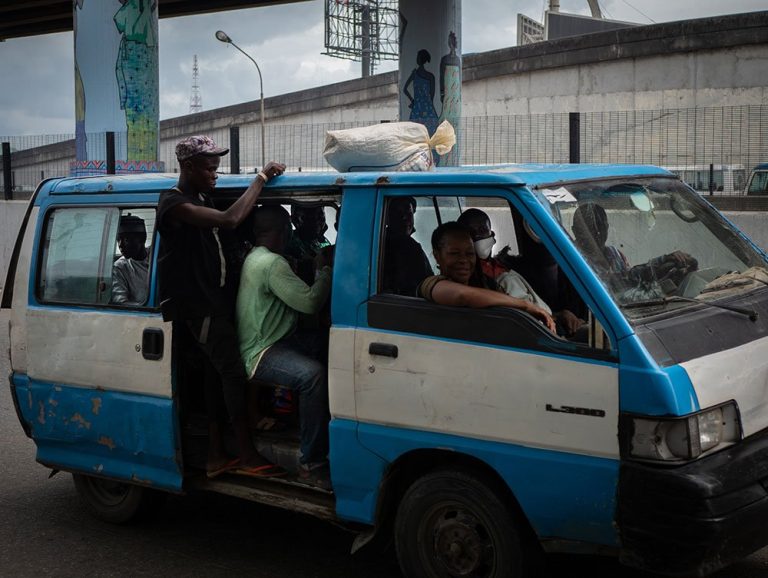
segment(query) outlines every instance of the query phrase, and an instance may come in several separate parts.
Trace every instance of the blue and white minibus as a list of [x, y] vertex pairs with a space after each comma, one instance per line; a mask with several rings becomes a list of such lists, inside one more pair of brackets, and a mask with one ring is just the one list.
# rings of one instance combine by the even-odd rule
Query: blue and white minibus
[[[768, 270], [765, 254], [693, 190], [668, 171], [645, 165], [509, 165], [435, 170], [422, 173], [288, 173], [268, 183], [259, 203], [323, 206], [329, 225], [341, 209], [337, 232], [328, 227], [335, 254], [329, 320], [313, 320], [328, 331], [331, 491], [306, 485], [292, 476], [262, 480], [226, 473], [211, 479], [205, 475], [206, 435], [200, 359], [178, 328], [162, 320], [158, 300], [157, 254], [161, 241], [154, 223], [159, 194], [177, 183], [173, 174], [50, 179], [41, 183], [29, 204], [10, 263], [1, 306], [10, 310], [10, 387], [21, 425], [36, 445], [40, 465], [73, 474], [78, 492], [95, 515], [118, 523], [155, 511], [163, 495], [204, 489], [328, 519], [358, 532], [355, 549], [391, 535], [405, 576], [524, 576], [531, 559], [543, 552], [611, 553], [630, 566], [668, 575], [706, 575], [768, 544]], [[385, 290], [383, 263], [402, 256], [386, 254], [388, 205], [403, 196], [414, 199], [414, 238], [437, 274], [430, 238], [433, 229], [473, 207], [487, 213], [496, 236], [495, 258], [527, 280], [554, 313], [567, 309], [584, 322], [580, 340], [557, 335], [520, 309], [451, 307]], [[118, 223], [128, 213], [143, 220], [147, 228], [148, 276], [144, 302], [116, 303], [112, 293]], [[260, 453], [294, 473], [298, 465], [298, 437], [289, 417], [282, 431], [253, 432]], [[253, 176], [221, 175], [213, 199], [224, 208], [245, 191]], [[264, 384], [268, 405], [277, 384]]]

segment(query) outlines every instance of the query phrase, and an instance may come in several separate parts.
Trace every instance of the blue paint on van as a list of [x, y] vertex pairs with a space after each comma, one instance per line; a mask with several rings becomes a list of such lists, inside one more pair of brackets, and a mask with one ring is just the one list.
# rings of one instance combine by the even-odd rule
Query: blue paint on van
[[178, 439], [168, 417], [174, 414], [174, 400], [149, 396], [86, 388], [33, 380], [24, 375], [15, 374], [13, 380], [21, 414], [28, 426], [37, 446], [37, 461], [63, 469], [109, 478], [132, 481], [138, 484], [171, 491], [181, 491], [182, 467]]
[[[338, 435], [334, 440], [334, 451], [341, 455], [348, 453], [363, 460], [351, 459], [335, 466], [334, 480], [361, 479], [370, 467], [377, 472], [382, 470], [381, 464], [359, 455], [358, 440], [387, 463], [391, 464], [416, 450], [434, 450], [466, 455], [485, 463], [507, 484], [540, 538], [555, 537], [610, 546], [617, 546], [617, 538], [612, 522], [614, 517], [619, 460], [581, 455], [494, 441], [361, 422], [357, 428], [357, 439], [350, 435]], [[354, 493], [344, 496], [344, 515], [357, 521], [373, 523], [380, 477], [370, 477], [368, 487], [356, 487]], [[353, 432], [355, 423], [334, 420], [336, 431]]]

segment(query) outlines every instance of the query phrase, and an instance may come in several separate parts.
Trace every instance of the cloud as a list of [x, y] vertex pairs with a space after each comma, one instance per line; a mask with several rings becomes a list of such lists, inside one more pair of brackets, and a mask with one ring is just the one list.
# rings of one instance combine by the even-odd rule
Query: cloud
[[55, 133], [65, 133], [74, 132], [74, 59], [71, 33], [62, 33], [35, 38], [24, 38], [0, 43], [0, 76], [11, 81], [0, 92], [0, 135]]

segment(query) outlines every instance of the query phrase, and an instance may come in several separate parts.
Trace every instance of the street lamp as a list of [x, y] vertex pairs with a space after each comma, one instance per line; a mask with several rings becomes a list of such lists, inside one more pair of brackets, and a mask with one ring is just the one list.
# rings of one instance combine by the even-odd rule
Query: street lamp
[[261, 168], [263, 169], [265, 165], [265, 125], [264, 102], [262, 74], [256, 61], [236, 44], [233, 41], [224, 31], [219, 30], [215, 34], [216, 39], [225, 43], [230, 44], [247, 57], [256, 67], [258, 72], [260, 84], [260, 113], [261, 135]]

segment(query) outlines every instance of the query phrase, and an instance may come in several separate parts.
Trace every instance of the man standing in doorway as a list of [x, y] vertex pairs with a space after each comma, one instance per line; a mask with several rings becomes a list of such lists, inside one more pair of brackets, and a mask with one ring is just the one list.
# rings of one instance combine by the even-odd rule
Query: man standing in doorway
[[226, 266], [219, 237], [219, 229], [233, 229], [242, 223], [252, 209], [263, 187], [270, 179], [282, 175], [286, 165], [270, 162], [260, 171], [240, 198], [224, 211], [216, 209], [208, 196], [215, 188], [220, 157], [228, 153], [228, 149], [220, 148], [208, 136], [193, 136], [179, 142], [175, 148], [180, 167], [178, 184], [161, 195], [157, 213], [158, 230], [161, 237], [159, 264], [161, 307], [165, 321], [175, 321], [175, 327], [190, 332], [198, 348], [220, 378], [226, 408], [234, 430], [239, 456], [232, 461], [225, 456], [217, 413], [218, 393], [209, 382], [205, 385], [209, 424], [208, 476], [214, 476], [226, 471], [259, 477], [275, 476], [283, 473], [280, 468], [271, 464], [258, 453], [253, 443], [248, 426], [246, 396], [247, 378], [240, 354], [237, 335], [224, 291]]

